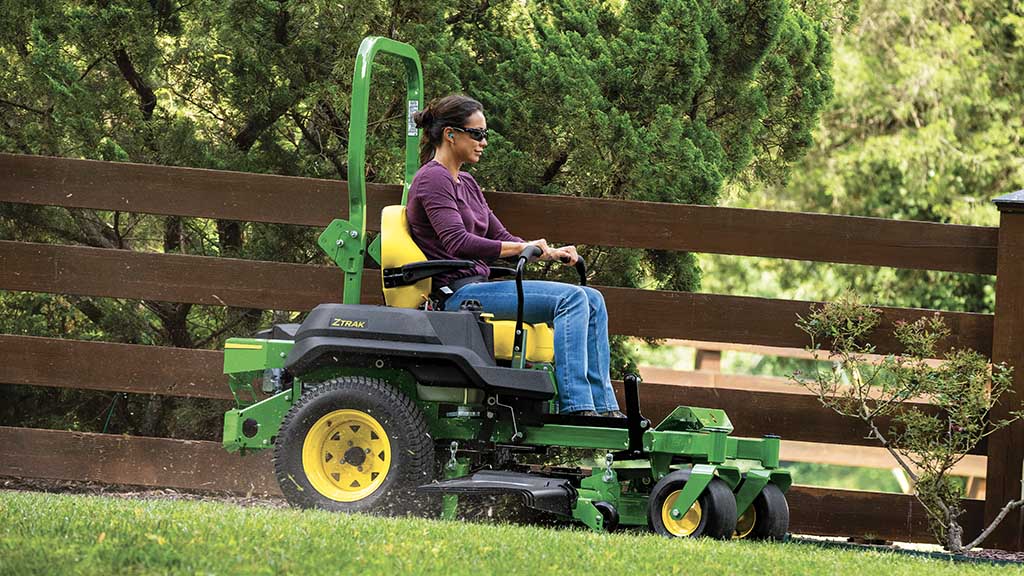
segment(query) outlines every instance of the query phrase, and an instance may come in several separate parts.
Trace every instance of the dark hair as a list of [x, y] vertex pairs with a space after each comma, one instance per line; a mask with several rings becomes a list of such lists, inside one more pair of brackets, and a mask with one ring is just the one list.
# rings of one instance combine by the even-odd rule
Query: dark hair
[[474, 113], [483, 111], [482, 103], [468, 96], [453, 94], [442, 98], [431, 101], [424, 110], [414, 113], [413, 118], [417, 127], [423, 130], [420, 148], [420, 161], [422, 166], [434, 156], [435, 149], [441, 146], [444, 128], [451, 126], [462, 127], [469, 118]]

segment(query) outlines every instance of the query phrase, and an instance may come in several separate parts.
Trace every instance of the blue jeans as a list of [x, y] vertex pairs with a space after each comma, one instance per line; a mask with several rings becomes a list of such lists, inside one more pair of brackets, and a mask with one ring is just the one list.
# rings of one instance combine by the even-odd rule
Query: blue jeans
[[[608, 320], [606, 307], [601, 293], [591, 288], [549, 281], [524, 281], [524, 322], [532, 324], [541, 323], [553, 323], [555, 368], [559, 391], [559, 411], [564, 413], [585, 410], [605, 412], [619, 409], [610, 380], [610, 357], [607, 324]], [[485, 311], [493, 314], [496, 320], [515, 320], [517, 310], [517, 298], [514, 280], [476, 283], [465, 285], [449, 297], [445, 305], [446, 310], [457, 310], [464, 300], [478, 300]]]

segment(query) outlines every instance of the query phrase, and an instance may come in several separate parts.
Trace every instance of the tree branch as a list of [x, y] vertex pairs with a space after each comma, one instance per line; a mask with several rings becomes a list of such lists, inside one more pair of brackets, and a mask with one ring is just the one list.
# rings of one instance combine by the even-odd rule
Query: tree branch
[[77, 226], [81, 235], [81, 239], [84, 244], [95, 247], [104, 248], [115, 249], [119, 248], [117, 239], [112, 229], [98, 218], [94, 212], [81, 209], [74, 209], [68, 208], [67, 210], [71, 218]]
[[46, 116], [49, 114], [45, 111], [21, 104], [0, 98], [0, 103], [7, 106], [20, 109], [37, 114], [37, 115]]
[[998, 526], [1005, 518], [1009, 512], [1024, 506], [1024, 499], [1009, 502], [1002, 508], [997, 516], [989, 526], [975, 539], [962, 548], [969, 550], [981, 544]]
[[101, 56], [92, 62], [80, 76], [78, 80], [80, 82], [85, 79], [85, 78], [92, 70], [96, 66], [105, 59], [105, 56]]
[[569, 157], [569, 154], [567, 150], [562, 150], [554, 160], [546, 166], [541, 178], [541, 186], [545, 186], [551, 183], [561, 170], [566, 163]]
[[248, 322], [249, 318], [247, 315], [241, 314], [232, 322], [225, 325], [220, 329], [216, 331], [194, 344], [196, 348], [204, 348], [211, 342], [215, 340], [225, 333], [233, 330], [244, 322]]
[[[461, 11], [448, 17], [445, 21], [447, 25], [453, 25], [467, 19], [470, 15], [474, 17], [488, 10], [490, 6], [490, 0], [482, 0], [478, 6], [474, 7], [468, 11]], [[396, 3], [396, 11], [397, 9], [397, 1]]]
[[300, 96], [296, 93], [293, 98], [272, 104], [270, 108], [264, 111], [255, 113], [233, 139], [236, 146], [241, 152], [248, 152], [265, 130], [275, 123], [280, 117], [287, 113], [293, 104], [299, 100]]
[[330, 161], [338, 173], [339, 177], [345, 178], [347, 170], [347, 165], [341, 161], [335, 151], [327, 149], [324, 145], [319, 129], [314, 126], [311, 130], [297, 113], [292, 113], [291, 117], [298, 127], [303, 136], [302, 140], [310, 147], [314, 149], [318, 154]]
[[140, 103], [140, 108], [146, 121], [150, 120], [157, 103], [156, 95], [137, 71], [127, 53], [122, 47], [114, 51], [115, 61], [123, 76], [139, 97]]
[[196, 101], [190, 97], [178, 91], [170, 84], [168, 84], [168, 88], [174, 95], [188, 103], [205, 112], [223, 124], [230, 125], [231, 121], [223, 115], [218, 113], [211, 109]]
[[907, 474], [913, 482], [918, 483], [919, 477], [892, 446], [890, 442], [884, 437], [877, 427], [872, 419], [868, 417], [862, 417], [862, 420], [866, 422], [870, 427], [875, 438], [879, 440], [882, 445], [894, 458], [900, 466]]

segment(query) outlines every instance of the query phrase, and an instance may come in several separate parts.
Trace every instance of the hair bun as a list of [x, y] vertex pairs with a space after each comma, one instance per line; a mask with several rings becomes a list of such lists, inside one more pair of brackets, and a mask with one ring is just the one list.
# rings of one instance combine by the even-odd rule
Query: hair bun
[[412, 115], [417, 128], [424, 129], [428, 128], [433, 124], [435, 119], [433, 111], [430, 105], [426, 109], [417, 112]]

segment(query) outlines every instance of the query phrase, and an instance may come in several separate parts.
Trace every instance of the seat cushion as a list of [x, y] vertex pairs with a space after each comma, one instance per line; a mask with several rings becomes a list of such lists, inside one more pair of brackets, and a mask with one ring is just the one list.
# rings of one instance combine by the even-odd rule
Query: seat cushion
[[[384, 269], [397, 268], [409, 263], [425, 261], [426, 257], [415, 242], [409, 232], [404, 205], [393, 205], [383, 208], [381, 216], [381, 261], [382, 275]], [[421, 306], [428, 297], [432, 288], [432, 282], [429, 277], [410, 285], [383, 289], [386, 304], [391, 307], [414, 308]]]
[[[526, 355], [526, 360], [532, 362], [554, 362], [553, 329], [546, 324], [524, 324], [524, 328], [527, 334]], [[494, 351], [496, 359], [511, 360], [515, 333], [515, 321], [509, 320], [488, 320], [494, 326]]]

